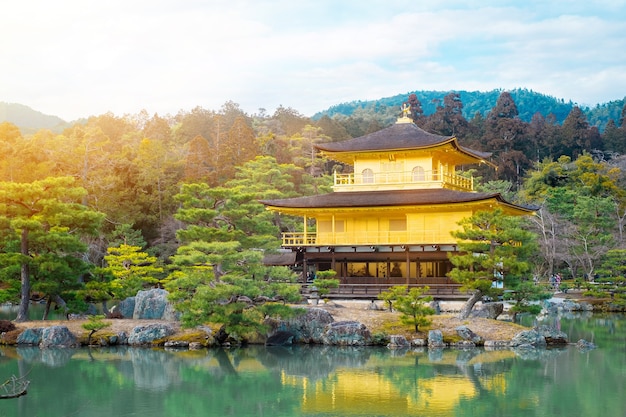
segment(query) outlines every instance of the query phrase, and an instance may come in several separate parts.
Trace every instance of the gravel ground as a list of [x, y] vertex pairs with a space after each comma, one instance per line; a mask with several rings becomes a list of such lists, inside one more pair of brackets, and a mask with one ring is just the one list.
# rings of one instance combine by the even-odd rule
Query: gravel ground
[[[401, 334], [409, 338], [426, 337], [428, 330], [436, 329], [441, 330], [444, 335], [456, 335], [456, 326], [465, 325], [486, 340], [509, 340], [516, 334], [526, 328], [506, 321], [474, 318], [463, 320], [457, 319], [455, 312], [459, 310], [462, 303], [456, 302], [441, 302], [442, 314], [431, 316], [432, 324], [419, 329], [420, 333], [416, 334], [413, 328], [399, 322], [400, 313], [385, 311], [383, 302], [377, 300], [374, 304], [370, 301], [337, 300], [326, 303], [322, 302], [318, 305], [306, 305], [305, 308], [321, 308], [329, 312], [336, 321], [357, 321], [365, 324], [372, 333], [383, 332], [389, 334]], [[154, 323], [168, 323], [176, 327], [179, 332], [184, 332], [178, 322], [167, 322], [160, 320], [145, 320], [115, 319], [106, 321], [111, 325], [100, 332], [117, 333], [124, 331], [129, 335], [133, 328]], [[20, 329], [60, 325], [68, 327], [70, 331], [79, 337], [89, 333], [81, 327], [87, 320], [57, 320], [53, 321], [33, 321], [15, 324]]]
[[383, 331], [388, 334], [401, 334], [411, 338], [427, 336], [428, 330], [441, 330], [445, 337], [456, 335], [456, 327], [464, 325], [486, 340], [510, 340], [519, 332], [528, 329], [524, 327], [507, 321], [478, 318], [473, 318], [461, 320], [457, 319], [456, 315], [463, 303], [459, 302], [441, 302], [442, 314], [430, 316], [432, 324], [419, 329], [421, 331], [416, 335], [413, 328], [399, 323], [400, 314], [396, 312], [390, 312], [384, 309], [384, 303], [377, 301], [374, 308], [370, 301], [333, 300], [326, 304], [322, 303], [316, 306], [309, 306], [322, 308], [328, 311], [336, 321], [357, 321], [366, 325], [371, 332]]

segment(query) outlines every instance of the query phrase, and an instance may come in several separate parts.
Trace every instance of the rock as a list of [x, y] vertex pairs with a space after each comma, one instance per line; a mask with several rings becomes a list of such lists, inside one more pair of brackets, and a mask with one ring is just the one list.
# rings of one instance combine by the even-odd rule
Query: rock
[[391, 335], [389, 344], [386, 347], [395, 349], [402, 348], [406, 348], [410, 346], [410, 344], [406, 338], [404, 336], [400, 335]]
[[162, 289], [151, 289], [146, 291], [139, 291], [135, 298], [135, 307], [132, 315], [133, 319], [160, 319], [172, 321], [177, 319], [177, 318], [172, 305], [167, 298], [169, 294], [168, 292]]
[[470, 341], [476, 345], [481, 344], [484, 342], [483, 338], [475, 333], [470, 329], [466, 326], [463, 325], [456, 328], [457, 335], [459, 336], [466, 341]]
[[176, 340], [174, 341], [169, 341], [165, 342], [164, 347], [167, 348], [175, 348], [173, 349], [180, 348], [188, 348], [190, 343], [188, 341]]
[[136, 297], [129, 297], [119, 303], [116, 307], [111, 310], [114, 312], [118, 312], [125, 318], [133, 318], [135, 306]]
[[352, 346], [363, 346], [369, 344], [371, 338], [371, 334], [365, 325], [355, 321], [342, 321], [340, 322], [334, 322], [327, 325], [322, 336], [323, 343], [327, 345]]
[[38, 346], [41, 341], [42, 334], [43, 328], [28, 328], [19, 334], [16, 341], [18, 345], [23, 345]]
[[128, 335], [123, 331], [114, 336], [110, 339], [110, 343], [114, 343], [112, 341], [115, 337], [115, 342], [114, 344], [119, 345], [127, 345], [128, 343]]
[[416, 338], [418, 339], [414, 339], [411, 341], [411, 345], [417, 347], [423, 347], [428, 345], [427, 340], [422, 338]]
[[553, 327], [549, 326], [542, 325], [534, 328], [539, 334], [543, 336], [547, 345], [563, 345], [568, 343], [568, 339], [567, 334]]
[[594, 343], [584, 340], [585, 339], [580, 339], [576, 344], [577, 348], [578, 348], [582, 350], [591, 350], [596, 348], [596, 346]]
[[510, 344], [511, 347], [524, 348], [528, 348], [545, 347], [547, 344], [544, 336], [534, 329], [531, 330], [523, 331], [515, 335], [511, 341]]
[[191, 342], [189, 345], [189, 349], [192, 350], [198, 350], [203, 348], [203, 345], [199, 342]]
[[78, 347], [79, 344], [76, 338], [66, 326], [51, 326], [53, 327], [44, 328], [41, 337], [40, 348], [65, 348]]
[[464, 349], [475, 348], [476, 346], [476, 344], [470, 340], [461, 340], [463, 341], [459, 341], [452, 344], [452, 348], [453, 347], [460, 349]]
[[133, 329], [128, 339], [128, 344], [134, 346], [148, 345], [159, 339], [163, 339], [175, 333], [175, 330], [171, 326], [164, 324], [152, 324], [145, 326], [138, 326]]
[[294, 338], [293, 343], [316, 344], [323, 344], [322, 337], [327, 325], [334, 322], [332, 315], [323, 309], [317, 308], [308, 308], [305, 314], [288, 320], [268, 320], [267, 323], [271, 329], [267, 336], [270, 337], [277, 332], [282, 331], [294, 334]]
[[431, 348], [440, 348], [445, 347], [445, 343], [443, 341], [443, 335], [441, 331], [442, 330], [430, 330], [428, 334], [428, 346]]
[[503, 303], [495, 302], [485, 303], [480, 306], [478, 306], [470, 312], [470, 317], [486, 318], [493, 319], [497, 319], [499, 315], [503, 314], [504, 308]]
[[287, 331], [278, 331], [271, 336], [267, 338], [266, 342], [266, 346], [279, 346], [292, 345], [295, 338], [295, 334], [291, 332]]

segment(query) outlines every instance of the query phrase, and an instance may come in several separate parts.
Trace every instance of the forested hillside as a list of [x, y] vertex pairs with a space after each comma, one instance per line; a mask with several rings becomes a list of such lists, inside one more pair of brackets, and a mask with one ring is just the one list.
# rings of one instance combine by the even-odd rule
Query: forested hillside
[[[364, 110], [377, 113], [385, 113], [387, 108], [395, 106], [411, 94], [415, 94], [422, 104], [424, 115], [430, 115], [436, 112], [437, 107], [441, 105], [443, 98], [451, 92], [439, 91], [415, 91], [407, 93], [368, 101], [356, 101], [338, 104], [316, 114], [312, 118], [317, 119], [325, 115], [332, 117], [336, 115], [350, 116], [359, 111]], [[559, 99], [526, 89], [515, 89], [509, 91], [518, 108], [519, 118], [526, 122], [530, 122], [533, 116], [538, 113], [545, 117], [553, 116], [558, 124], [562, 124], [576, 103]], [[462, 115], [469, 120], [479, 113], [484, 117], [493, 108], [503, 90], [494, 90], [486, 92], [470, 91], [453, 91], [458, 93], [463, 104]], [[588, 119], [589, 125], [598, 127], [602, 132], [610, 119], [617, 120], [620, 116], [622, 109], [626, 103], [626, 98], [597, 105], [593, 108], [579, 106]]]

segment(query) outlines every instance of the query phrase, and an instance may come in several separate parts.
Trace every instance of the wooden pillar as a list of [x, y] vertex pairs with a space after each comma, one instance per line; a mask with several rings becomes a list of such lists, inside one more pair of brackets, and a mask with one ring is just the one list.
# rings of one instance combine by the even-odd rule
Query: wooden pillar
[[408, 286], [410, 283], [410, 257], [409, 248], [407, 247], [405, 248], [406, 256], [406, 285]]
[[387, 258], [386, 266], [386, 270], [385, 277], [387, 281], [388, 282], [389, 282], [391, 273], [390, 274], [391, 269], [391, 265], [390, 260], [391, 259]]
[[416, 260], [416, 277], [419, 282], [421, 267], [420, 262], [420, 258], [418, 257]]
[[307, 237], [307, 216], [305, 215], [304, 214], [303, 219], [304, 226], [303, 229], [304, 233], [303, 234], [303, 244], [306, 245], [308, 240]]

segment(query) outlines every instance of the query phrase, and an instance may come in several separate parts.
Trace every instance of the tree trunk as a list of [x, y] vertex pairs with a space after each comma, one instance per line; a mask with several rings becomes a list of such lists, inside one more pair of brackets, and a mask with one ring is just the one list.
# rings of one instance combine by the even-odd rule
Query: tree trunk
[[[30, 279], [29, 260], [22, 260], [20, 275], [21, 277], [21, 283], [20, 302], [17, 316], [15, 320], [17, 322], [23, 322], [28, 320], [28, 311], [30, 300]], [[28, 229], [24, 228], [21, 234], [21, 241], [20, 252], [22, 256], [29, 257], [28, 233]]]
[[472, 295], [467, 301], [461, 310], [458, 316], [458, 319], [466, 319], [470, 314], [475, 304], [482, 298], [483, 294], [481, 290], [475, 290], [475, 291]]
[[46, 301], [46, 305], [42, 319], [43, 321], [47, 320], [52, 302], [52, 298], [53, 297], [49, 296]]
[[110, 316], [111, 313], [108, 307], [107, 301], [105, 300], [101, 302], [103, 314], [107, 317]]
[[57, 307], [62, 309], [64, 315], [67, 317], [68, 308], [67, 307], [67, 303], [63, 300], [61, 296], [57, 294], [57, 295], [54, 296], [53, 301], [56, 303]]

